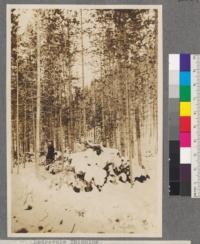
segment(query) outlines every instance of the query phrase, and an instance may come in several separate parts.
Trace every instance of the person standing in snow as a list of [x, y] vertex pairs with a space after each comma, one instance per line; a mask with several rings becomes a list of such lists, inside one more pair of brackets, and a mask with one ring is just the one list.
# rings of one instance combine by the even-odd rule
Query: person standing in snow
[[55, 156], [55, 152], [54, 148], [53, 143], [52, 141], [48, 141], [48, 151], [46, 157], [46, 164], [49, 165], [47, 164], [52, 164], [54, 162]]

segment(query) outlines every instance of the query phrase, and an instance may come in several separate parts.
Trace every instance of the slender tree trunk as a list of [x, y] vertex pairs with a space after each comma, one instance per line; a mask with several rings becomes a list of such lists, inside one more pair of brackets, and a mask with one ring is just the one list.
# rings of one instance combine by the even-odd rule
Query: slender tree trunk
[[84, 65], [84, 51], [83, 34], [83, 22], [82, 13], [82, 9], [80, 10], [81, 18], [81, 59], [82, 75], [82, 82], [83, 98], [83, 136], [87, 135], [86, 134], [86, 116], [85, 99], [85, 91], [84, 93], [85, 86], [85, 82]]
[[34, 107], [34, 103], [33, 92], [31, 92], [32, 99], [30, 100], [32, 100], [31, 103], [32, 117], [32, 147], [34, 153], [35, 151], [35, 116]]
[[[68, 139], [69, 143], [68, 143], [71, 150], [73, 151], [74, 149], [74, 139], [72, 133], [72, 110], [71, 106], [72, 102], [71, 104], [72, 99], [71, 84], [71, 68], [70, 66], [71, 62], [71, 58], [69, 53], [68, 58], [68, 64], [69, 62], [68, 71], [68, 91], [69, 95], [68, 100], [68, 105], [69, 109], [68, 113], [69, 117], [68, 124]], [[70, 44], [70, 26], [68, 26], [67, 33], [68, 41]], [[70, 46], [67, 47], [70, 49]]]
[[62, 115], [62, 106], [63, 108], [62, 99], [62, 88], [61, 84], [63, 84], [64, 80], [64, 66], [63, 59], [61, 64], [62, 66], [62, 74], [61, 74], [62, 76], [60, 84], [60, 117], [59, 115], [60, 119], [60, 136], [61, 150], [61, 154], [62, 168], [64, 168], [64, 135], [63, 130]]
[[102, 56], [101, 52], [103, 49], [103, 48], [102, 46], [102, 50], [100, 50], [100, 72], [101, 88], [101, 140], [103, 144], [107, 143], [105, 141], [105, 125], [104, 110], [104, 93], [103, 78], [103, 73], [102, 60]]
[[62, 165], [64, 168], [64, 142], [63, 144], [64, 138], [63, 128], [62, 121], [62, 106], [60, 109], [60, 117], [59, 115], [60, 119], [60, 136], [61, 150], [61, 159]]
[[125, 93], [126, 109], [126, 121], [125, 125], [126, 129], [126, 134], [125, 138], [126, 144], [125, 142], [126, 146], [126, 152], [127, 156], [129, 159], [130, 161], [130, 143], [129, 145], [130, 139], [130, 135], [129, 137], [130, 132], [129, 115], [129, 96], [128, 83], [127, 70], [125, 67], [125, 74], [124, 72], [125, 78], [125, 91], [126, 89]]
[[16, 80], [16, 94], [17, 92], [16, 97], [17, 97], [16, 108], [16, 155], [17, 173], [19, 173], [19, 154], [20, 156], [19, 147], [19, 75], [18, 77], [19, 72], [18, 57], [18, 37], [17, 40], [17, 58], [16, 63], [17, 67]]
[[41, 78], [40, 61], [40, 23], [39, 14], [37, 17], [37, 91], [36, 108], [36, 164], [40, 163], [39, 162], [40, 154], [40, 115], [41, 97]]
[[[68, 144], [71, 150], [72, 150], [72, 145], [71, 130], [71, 83], [70, 85], [71, 81], [69, 79], [68, 82], [68, 90], [69, 94], [68, 101], [68, 109], [69, 107], [68, 116], [68, 130], [67, 128], [68, 134]], [[70, 75], [70, 70], [69, 73]]]
[[26, 102], [28, 101], [25, 101], [24, 114], [24, 154], [27, 150], [27, 110], [26, 112], [27, 108]]
[[27, 101], [25, 100], [24, 115], [24, 136], [23, 145], [24, 143], [23, 148], [24, 146], [23, 150], [24, 148], [23, 153], [23, 163], [25, 169], [26, 158], [26, 154], [25, 156], [27, 149], [27, 111], [26, 113], [27, 107], [26, 103]]
[[[130, 163], [130, 168], [131, 182], [132, 186], [134, 184], [133, 175], [133, 156], [132, 158], [133, 152], [133, 142], [132, 133], [133, 135], [132, 126], [132, 115], [131, 117], [132, 108], [130, 98], [130, 93], [129, 95], [131, 88], [130, 90], [130, 86], [128, 82], [127, 97], [127, 104], [128, 112], [127, 110], [128, 116], [127, 115], [128, 119], [128, 144], [129, 152], [128, 150], [129, 155], [128, 155]], [[127, 69], [127, 73], [128, 75], [128, 71]], [[129, 76], [128, 77], [129, 79]]]
[[133, 83], [134, 81], [134, 84], [132, 86], [129, 98], [130, 104], [130, 116], [131, 132], [131, 158], [133, 159], [135, 155], [135, 135], [134, 131], [135, 123], [135, 116], [134, 118], [135, 114], [134, 107], [136, 98], [135, 97], [135, 86], [134, 88], [135, 80], [135, 73], [131, 72], [131, 78]]
[[96, 98], [95, 94], [96, 96], [95, 92], [96, 94], [95, 89], [96, 85], [94, 81], [94, 87], [93, 92], [92, 96], [93, 94], [93, 106], [94, 120], [94, 137], [93, 140], [95, 144], [96, 142]]
[[138, 148], [138, 161], [139, 165], [143, 168], [144, 167], [142, 163], [142, 159], [141, 146], [141, 135], [140, 124], [140, 120], [139, 105], [136, 105], [135, 111], [135, 115], [136, 131], [137, 144]]

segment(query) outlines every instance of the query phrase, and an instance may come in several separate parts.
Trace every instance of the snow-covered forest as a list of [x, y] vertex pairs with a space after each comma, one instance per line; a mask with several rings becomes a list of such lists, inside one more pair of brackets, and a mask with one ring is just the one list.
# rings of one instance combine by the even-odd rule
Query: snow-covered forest
[[[127, 233], [141, 234], [156, 232], [158, 228], [158, 204], [155, 190], [157, 186], [158, 146], [158, 9], [108, 9], [32, 8], [11, 9], [11, 110], [12, 160], [11, 164], [12, 184], [12, 232], [19, 233]], [[55, 158], [51, 164], [47, 164], [46, 159], [49, 140], [55, 149]]]

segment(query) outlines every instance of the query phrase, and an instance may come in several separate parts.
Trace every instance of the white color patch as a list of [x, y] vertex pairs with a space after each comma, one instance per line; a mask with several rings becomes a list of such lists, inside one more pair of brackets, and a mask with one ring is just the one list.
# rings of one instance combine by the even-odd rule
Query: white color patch
[[190, 164], [191, 162], [191, 148], [186, 147], [182, 147], [181, 149], [180, 147], [180, 164]]
[[180, 55], [178, 54], [169, 54], [169, 70], [175, 70], [179, 71], [180, 69]]

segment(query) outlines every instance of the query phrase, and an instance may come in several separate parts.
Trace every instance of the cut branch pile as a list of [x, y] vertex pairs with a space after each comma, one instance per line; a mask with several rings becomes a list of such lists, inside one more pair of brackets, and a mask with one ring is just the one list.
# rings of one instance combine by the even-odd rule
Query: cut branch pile
[[[107, 148], [97, 144], [87, 144], [87, 149], [83, 151], [70, 154], [67, 156], [65, 155], [64, 165], [59, 159], [55, 161], [55, 163], [46, 167], [47, 171], [48, 169], [51, 174], [56, 174], [60, 172], [64, 172], [64, 180], [66, 184], [72, 187], [74, 191], [78, 193], [82, 191], [89, 192], [95, 189], [101, 191], [105, 184], [109, 183], [116, 184], [120, 182], [125, 183], [131, 183], [130, 172], [130, 163], [128, 159], [120, 155], [120, 152], [116, 149]], [[148, 174], [146, 174], [145, 170], [141, 168], [139, 172], [135, 172], [134, 177], [134, 181], [143, 182], [149, 178], [150, 178]]]

